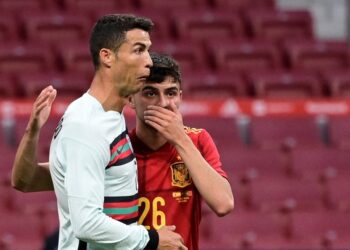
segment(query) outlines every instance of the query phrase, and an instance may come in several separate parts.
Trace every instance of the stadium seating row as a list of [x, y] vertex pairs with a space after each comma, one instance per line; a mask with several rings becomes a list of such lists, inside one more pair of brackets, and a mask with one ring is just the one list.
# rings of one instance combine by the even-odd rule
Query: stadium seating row
[[[192, 9], [185, 9], [180, 12], [175, 9], [166, 14], [161, 14], [155, 9], [151, 9], [147, 11], [133, 11], [133, 13], [151, 18], [155, 24], [155, 31], [151, 34], [158, 39], [171, 39], [191, 41], [206, 41], [222, 39], [234, 39], [248, 37], [274, 42], [278, 42], [282, 40], [302, 38], [309, 39], [313, 39], [312, 20], [310, 13], [306, 11], [258, 10], [250, 10], [243, 13], [226, 10], [199, 9], [194, 10]], [[91, 27], [97, 18], [103, 14], [112, 13], [113, 9], [103, 9], [95, 8], [93, 13], [88, 16], [85, 12], [43, 11], [32, 12], [28, 9], [20, 11], [20, 14], [15, 15], [8, 12], [1, 13], [0, 24], [1, 29], [0, 36], [1, 41], [19, 41], [31, 43], [32, 42], [59, 43], [62, 41], [86, 41]]]
[[151, 0], [153, 1], [145, 0], [81, 0], [77, 1], [73, 0], [0, 0], [0, 9], [8, 11], [16, 11], [24, 9], [47, 11], [45, 10], [58, 9], [66, 11], [76, 11], [87, 12], [98, 8], [107, 9], [126, 8], [134, 10], [139, 9], [170, 9], [208, 7], [219, 9], [225, 9], [229, 8], [236, 9], [242, 9], [254, 7], [255, 8], [275, 8], [275, 0], [260, 0], [257, 2], [253, 0], [237, 0], [233, 1], [227, 0], [183, 0], [173, 1], [166, 3], [160, 0]]
[[[335, 97], [349, 97], [350, 72], [350, 58], [349, 47], [337, 44], [333, 46], [328, 44], [316, 42], [301, 45], [297, 43], [289, 46], [287, 60], [291, 66], [281, 63], [283, 57], [278, 55], [278, 51], [274, 46], [256, 42], [240, 42], [223, 48], [219, 45], [213, 46], [206, 57], [200, 47], [168, 43], [160, 45], [155, 45], [155, 50], [172, 54], [178, 61], [182, 69], [184, 82], [183, 86], [187, 93], [193, 95], [207, 95], [243, 97], [274, 98], [286, 98]], [[49, 80], [55, 82], [55, 79], [63, 79], [55, 86], [64, 89], [63, 93], [74, 95], [86, 87], [90, 80], [93, 73], [93, 67], [87, 45], [75, 44], [57, 47], [55, 51], [40, 45], [33, 45], [3, 44], [0, 49], [0, 70], [1, 74], [0, 87], [2, 97], [29, 96], [36, 95], [38, 90]], [[208, 65], [211, 61], [214, 65]], [[211, 56], [213, 60], [208, 60]], [[76, 81], [74, 85], [70, 84]]]
[[222, 218], [217, 218], [211, 213], [207, 213], [201, 226], [200, 249], [277, 249], [324, 249], [339, 249], [348, 247], [350, 231], [350, 226], [346, 221], [350, 219], [350, 213], [337, 213], [321, 211], [317, 212], [274, 213], [243, 211], [230, 214], [226, 217]]

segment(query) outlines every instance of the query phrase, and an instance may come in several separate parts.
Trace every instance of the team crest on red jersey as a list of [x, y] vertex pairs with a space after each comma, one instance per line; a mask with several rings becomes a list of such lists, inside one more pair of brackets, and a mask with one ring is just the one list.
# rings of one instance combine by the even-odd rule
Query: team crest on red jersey
[[192, 182], [192, 180], [190, 176], [188, 168], [187, 168], [183, 162], [178, 162], [171, 165], [172, 175], [172, 186], [175, 186], [183, 188], [191, 184]]

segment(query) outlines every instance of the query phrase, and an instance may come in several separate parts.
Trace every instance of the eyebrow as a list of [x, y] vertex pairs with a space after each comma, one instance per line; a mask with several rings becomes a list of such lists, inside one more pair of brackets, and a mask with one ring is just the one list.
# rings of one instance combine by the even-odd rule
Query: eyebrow
[[164, 90], [168, 91], [173, 90], [179, 91], [179, 88], [175, 87], [171, 87]]
[[[160, 90], [156, 88], [151, 86], [147, 86], [143, 88], [142, 91], [147, 90], [155, 90], [159, 91]], [[165, 91], [172, 91], [176, 90], [174, 91], [179, 91], [179, 88], [177, 87], [168, 87], [170, 88], [166, 88]]]
[[142, 91], [147, 90], [158, 90], [158, 89], [151, 86], [144, 86], [146, 87], [142, 88]]
[[[146, 48], [147, 46], [147, 44], [142, 42], [137, 42], [132, 45], [133, 47], [140, 46], [143, 48]], [[149, 48], [151, 46], [151, 42], [150, 44]]]

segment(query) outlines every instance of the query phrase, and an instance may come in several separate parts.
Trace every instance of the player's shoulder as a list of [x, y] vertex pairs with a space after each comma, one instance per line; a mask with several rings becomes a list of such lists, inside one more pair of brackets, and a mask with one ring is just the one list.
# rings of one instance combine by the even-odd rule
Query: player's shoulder
[[69, 128], [73, 131], [76, 130], [80, 134], [84, 134], [84, 130], [87, 133], [107, 133], [109, 128], [111, 124], [114, 125], [118, 124], [117, 121], [119, 116], [113, 115], [112, 113], [104, 111], [100, 103], [91, 96], [85, 93], [83, 96], [77, 99], [70, 104], [65, 113], [63, 117], [63, 127]]
[[65, 113], [66, 116], [71, 116], [72, 118], [81, 119], [88, 119], [88, 115], [90, 114], [93, 109], [94, 106], [93, 103], [89, 97], [85, 94], [84, 95], [77, 99], [72, 102], [68, 107]]
[[185, 132], [197, 146], [199, 144], [207, 143], [212, 140], [210, 135], [205, 128], [197, 128], [185, 126], [184, 128]]

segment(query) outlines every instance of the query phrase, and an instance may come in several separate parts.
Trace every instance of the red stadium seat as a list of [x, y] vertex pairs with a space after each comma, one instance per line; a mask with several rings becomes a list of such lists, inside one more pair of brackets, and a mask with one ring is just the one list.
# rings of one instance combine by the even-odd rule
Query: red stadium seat
[[152, 46], [152, 50], [162, 53], [170, 54], [178, 62], [182, 72], [197, 70], [204, 70], [208, 69], [209, 65], [208, 66], [206, 55], [199, 45], [195, 43], [184, 43], [180, 41], [176, 42], [164, 41], [154, 41]]
[[3, 74], [1, 75], [0, 76], [0, 98], [13, 98], [17, 96], [18, 96], [18, 91], [15, 80], [14, 80], [12, 76], [4, 74]]
[[247, 17], [250, 28], [251, 35], [255, 38], [268, 40], [273, 41], [280, 41], [293, 38], [291, 39], [302, 38], [309, 39], [313, 38], [313, 30], [312, 17], [308, 11], [288, 11], [266, 10], [259, 10], [253, 9], [247, 13]]
[[281, 71], [269, 71], [265, 72], [261, 72], [251, 73], [249, 77], [252, 83], [254, 90], [255, 96], [259, 98], [296, 99], [302, 99], [316, 97], [323, 97], [322, 88], [322, 84], [318, 76], [312, 73], [301, 72]]
[[247, 174], [252, 174], [257, 175], [252, 177], [272, 177], [281, 178], [286, 177], [286, 162], [287, 158], [286, 154], [282, 151], [278, 149], [263, 149], [251, 147], [245, 147], [247, 148], [240, 147], [242, 148], [231, 148], [228, 150], [223, 150], [222, 160], [224, 163], [224, 165], [229, 165], [225, 168], [234, 175], [240, 178], [240, 179], [245, 178]]
[[0, 18], [0, 40], [2, 43], [11, 42], [11, 41], [14, 42], [20, 39], [19, 32], [20, 32], [19, 29], [18, 24], [14, 17], [11, 14], [7, 13], [1, 13]]
[[342, 70], [338, 70], [330, 71], [322, 73], [322, 75], [326, 83], [326, 85], [329, 91], [329, 95], [332, 97], [337, 98], [350, 98], [350, 72], [346, 69]]
[[152, 42], [153, 43], [159, 40], [161, 41], [166, 40], [171, 40], [175, 39], [175, 36], [172, 25], [170, 24], [171, 18], [171, 14], [166, 11], [161, 11], [157, 9], [148, 8], [144, 9], [140, 9], [124, 8], [119, 7], [113, 9], [109, 8], [103, 9], [98, 7], [93, 13], [93, 20], [95, 21], [103, 15], [113, 13], [119, 13], [132, 14], [137, 16], [144, 17], [151, 19], [154, 24], [152, 28], [151, 34]]
[[164, 12], [154, 9], [140, 9], [142, 10], [133, 11], [132, 13], [138, 16], [145, 17], [151, 19], [154, 24], [154, 25], [150, 34], [151, 36], [152, 41], [153, 45], [156, 41], [170, 40], [172, 40], [176, 37], [171, 26], [171, 16], [168, 12]]
[[108, 13], [117, 13], [116, 10], [131, 9], [131, 11], [134, 7], [134, 1], [126, 0], [63, 0], [63, 6], [66, 11], [73, 12], [88, 13], [92, 13], [96, 11], [97, 10], [107, 10], [111, 11]]
[[[14, 201], [13, 196], [15, 192], [16, 192], [14, 188], [12, 188], [10, 183], [12, 162], [8, 165], [10, 166], [5, 166], [6, 163], [1, 162], [0, 169], [1, 170], [0, 175], [0, 211], [3, 215], [11, 211], [14, 207]], [[1, 142], [0, 144], [0, 148], [3, 155], [4, 154], [8, 153], [9, 147], [5, 148], [5, 144], [4, 146]], [[14, 153], [12, 153], [12, 158], [13, 156], [14, 158]], [[3, 159], [1, 156], [1, 160]], [[12, 159], [13, 162], [13, 158]]]
[[290, 66], [294, 69], [302, 69], [319, 71], [324, 70], [335, 69], [339, 69], [346, 68], [350, 66], [350, 58], [349, 47], [346, 42], [337, 42], [315, 41], [306, 41], [302, 41], [286, 42], [285, 49], [289, 60]]
[[230, 118], [207, 117], [197, 116], [184, 116], [184, 124], [187, 126], [197, 128], [204, 128], [209, 132], [218, 148], [219, 152], [224, 148], [228, 146], [231, 150], [232, 147], [243, 146], [243, 142], [240, 136], [240, 133], [236, 119]]
[[209, 97], [218, 97], [222, 98], [227, 97], [245, 97], [247, 94], [247, 84], [242, 77], [238, 75], [228, 74], [214, 74], [206, 71], [204, 72], [189, 72], [187, 77], [185, 74], [183, 77], [183, 87], [185, 90], [184, 95], [194, 97], [194, 96]]
[[19, 87], [21, 88], [24, 93], [26, 97], [34, 98], [40, 93], [42, 89], [49, 85], [51, 85], [57, 89], [59, 97], [77, 98], [87, 91], [89, 85], [90, 79], [86, 76], [82, 74], [76, 73], [68, 73], [64, 74], [60, 72], [54, 72], [50, 73], [46, 73], [26, 74], [20, 75], [18, 78]]
[[[0, 139], [4, 139], [3, 140], [0, 144], [1, 154], [0, 158], [1, 162], [0, 167], [0, 180], [5, 177], [8, 178], [10, 173], [15, 156], [16, 151], [15, 150], [15, 146], [17, 145], [8, 145], [6, 141], [6, 136], [4, 135], [0, 137]], [[2, 133], [4, 132], [2, 131], [1, 131]]]
[[349, 222], [350, 218], [350, 214], [330, 211], [324, 212], [309, 211], [307, 212], [302, 212], [294, 213], [292, 217], [291, 226], [292, 237], [291, 240], [291, 247], [298, 248], [307, 246], [309, 248], [318, 248], [325, 247], [329, 249], [338, 249], [347, 248], [350, 243], [350, 226]]
[[336, 146], [340, 147], [349, 148], [350, 146], [350, 129], [349, 124], [350, 120], [348, 116], [341, 116], [337, 117], [335, 116], [331, 116], [329, 122], [329, 130], [331, 143]]
[[233, 10], [240, 9], [251, 9], [256, 8], [263, 9], [267, 8], [268, 9], [274, 9], [276, 6], [275, 0], [261, 0], [257, 1], [251, 0], [210, 0], [211, 4], [215, 7], [214, 8], [227, 10], [228, 9], [235, 9]]
[[327, 190], [327, 205], [331, 208], [340, 211], [349, 213], [350, 211], [350, 199], [349, 201], [350, 193], [350, 189], [349, 180], [350, 176], [349, 171], [347, 174], [343, 174], [340, 170], [334, 177], [329, 179], [326, 186]]
[[236, 211], [222, 218], [217, 217], [210, 212], [210, 215], [202, 219], [200, 230], [200, 249], [268, 249], [276, 247], [286, 246], [286, 244], [283, 233], [285, 226], [284, 219], [282, 215], [275, 213], [264, 213], [252, 211]]
[[[27, 244], [32, 244], [37, 246], [39, 241], [39, 247], [42, 240], [40, 229], [40, 222], [39, 218], [32, 216], [27, 216], [23, 214], [15, 212], [6, 213], [6, 215], [1, 217], [3, 218], [0, 221], [0, 237], [6, 235], [12, 235], [15, 241], [26, 241]], [[34, 248], [29, 248], [30, 250]], [[25, 248], [23, 249], [29, 249]]]
[[92, 77], [94, 72], [94, 67], [92, 61], [91, 54], [90, 56], [89, 46], [87, 42], [83, 43], [73, 43], [67, 44], [57, 47], [56, 52], [60, 62], [62, 69], [67, 72], [79, 73], [85, 75], [83, 76]]
[[172, 1], [154, 0], [150, 1], [146, 0], [137, 0], [139, 6], [141, 10], [162, 10], [175, 11], [188, 9], [188, 10], [200, 8], [204, 8], [207, 6], [206, 1], [198, 0], [182, 0]]
[[244, 29], [242, 21], [239, 15], [231, 12], [227, 12], [219, 11], [221, 12], [205, 11], [194, 11], [192, 8], [187, 11], [183, 11], [179, 13], [178, 12], [174, 13], [172, 20], [178, 39], [189, 41], [195, 40], [196, 41], [202, 41], [206, 42], [212, 40], [228, 39], [232, 39], [244, 36]]
[[36, 13], [26, 14], [23, 20], [23, 25], [25, 32], [27, 40], [31, 42], [37, 42], [55, 44], [60, 44], [64, 42], [66, 44], [72, 42], [82, 41], [86, 42], [89, 33], [91, 28], [91, 22], [86, 16], [82, 15], [73, 14], [69, 14], [62, 12], [48, 12], [44, 13]]
[[35, 213], [41, 213], [44, 207], [47, 207], [50, 203], [53, 207], [56, 207], [56, 199], [55, 194], [53, 191], [41, 192], [23, 193], [23, 192], [16, 191], [15, 190], [13, 200], [14, 198], [14, 208], [17, 212], [24, 213], [34, 214]]
[[319, 147], [299, 148], [297, 147], [290, 151], [290, 161], [291, 167], [293, 172], [305, 179], [312, 180], [318, 180], [323, 174], [327, 169], [332, 168], [336, 170], [340, 175], [346, 175], [350, 176], [349, 161], [350, 163], [350, 150], [346, 149], [340, 149], [333, 147]]
[[217, 70], [229, 72], [246, 72], [252, 70], [275, 69], [282, 67], [282, 62], [280, 52], [277, 47], [270, 43], [265, 42], [261, 41], [219, 41], [214, 42], [209, 45], [209, 50], [215, 64]]
[[275, 211], [279, 211], [289, 204], [292, 204], [294, 210], [303, 211], [314, 211], [324, 209], [323, 205], [322, 192], [323, 191], [320, 184], [316, 181], [294, 179], [290, 178], [258, 177], [246, 184], [246, 198], [245, 198], [248, 208], [269, 212]]
[[0, 48], [0, 73], [15, 73], [22, 72], [20, 73], [29, 72], [40, 72], [54, 69], [54, 57], [49, 48], [43, 44], [3, 44]]
[[287, 147], [304, 146], [308, 146], [323, 145], [323, 141], [321, 139], [321, 134], [318, 128], [318, 120], [314, 117], [252, 117], [251, 124], [250, 123], [251, 132], [252, 144], [265, 148]]
[[0, 10], [3, 12], [10, 12], [16, 15], [17, 13], [15, 12], [24, 10], [29, 11], [41, 11], [57, 7], [55, 1], [45, 0], [0, 0]]

